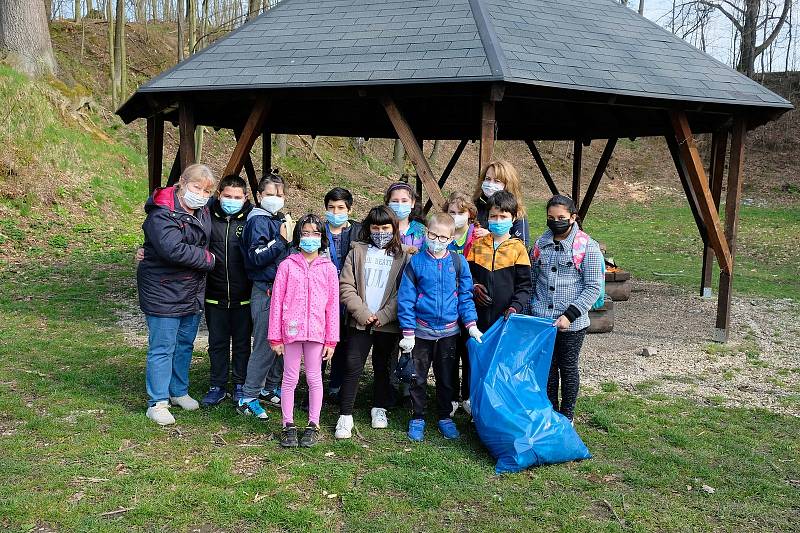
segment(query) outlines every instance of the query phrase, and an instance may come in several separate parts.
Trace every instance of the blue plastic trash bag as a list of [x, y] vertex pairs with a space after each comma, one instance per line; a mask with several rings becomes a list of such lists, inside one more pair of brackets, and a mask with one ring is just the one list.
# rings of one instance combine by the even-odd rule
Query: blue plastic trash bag
[[566, 417], [554, 411], [546, 393], [546, 388], [556, 333], [551, 320], [516, 314], [512, 314], [507, 321], [500, 319], [484, 334], [481, 345], [471, 338], [468, 343], [471, 367], [471, 398], [472, 413], [479, 437], [497, 462], [496, 473], [517, 472], [529, 467], [591, 458], [591, 454]]

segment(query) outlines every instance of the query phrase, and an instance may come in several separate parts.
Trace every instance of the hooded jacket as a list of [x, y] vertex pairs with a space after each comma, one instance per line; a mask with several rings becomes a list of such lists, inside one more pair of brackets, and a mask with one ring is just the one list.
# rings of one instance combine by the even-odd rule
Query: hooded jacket
[[205, 297], [205, 302], [227, 308], [239, 306], [250, 302], [252, 283], [248, 277], [245, 269], [244, 256], [240, 247], [247, 216], [253, 208], [250, 202], [246, 201], [240, 211], [230, 216], [222, 210], [220, 202], [214, 198], [209, 204], [212, 226], [211, 237], [209, 249], [215, 257], [215, 267], [208, 275]]
[[[341, 272], [346, 258], [351, 249], [351, 244], [358, 240], [359, 234], [361, 230], [361, 223], [351, 219], [348, 222], [348, 227], [342, 231], [340, 242], [341, 250], [336, 250], [332, 233], [330, 230], [330, 224], [326, 222], [325, 225], [329, 244], [328, 251], [328, 255], [334, 263], [338, 272]], [[341, 262], [339, 262], [339, 255], [341, 255]]]
[[339, 290], [338, 275], [334, 265], [327, 256], [319, 256], [309, 264], [301, 253], [293, 253], [280, 263], [273, 283], [270, 309], [268, 338], [271, 344], [285, 344], [295, 342], [315, 342], [334, 347], [339, 340]]
[[254, 207], [248, 215], [243, 231], [241, 242], [241, 249], [244, 256], [245, 269], [250, 280], [256, 282], [272, 283], [275, 278], [278, 265], [285, 256], [288, 249], [288, 243], [280, 234], [280, 228], [284, 221], [283, 217], [279, 214], [274, 215], [259, 207]]
[[208, 248], [211, 232], [210, 210], [205, 206], [195, 211], [195, 216], [181, 208], [175, 187], [156, 188], [144, 207], [147, 216], [142, 226], [144, 234], [144, 258], [137, 267], [137, 285], [140, 307], [145, 314], [162, 317], [177, 317], [200, 313], [203, 309], [203, 300], [206, 284], [206, 273], [212, 270], [216, 260]]

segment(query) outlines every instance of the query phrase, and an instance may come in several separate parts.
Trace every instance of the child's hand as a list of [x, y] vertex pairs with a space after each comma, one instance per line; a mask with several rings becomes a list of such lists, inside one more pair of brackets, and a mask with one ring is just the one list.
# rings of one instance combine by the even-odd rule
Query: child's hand
[[474, 339], [480, 344], [482, 343], [482, 339], [483, 333], [477, 328], [479, 327], [472, 325], [468, 330], [469, 335]]
[[476, 226], [474, 229], [474, 233], [477, 238], [482, 238], [489, 234], [489, 232], [486, 228], [478, 227]]
[[516, 309], [513, 307], [509, 307], [504, 313], [504, 320], [508, 320], [508, 319], [512, 314], [516, 314]]
[[415, 336], [405, 336], [399, 341], [399, 346], [402, 352], [407, 353], [412, 351], [414, 347], [415, 343]]
[[322, 354], [322, 359], [326, 361], [327, 361], [331, 360], [334, 354], [335, 348], [336, 347], [330, 346], [324, 346]]
[[365, 325], [370, 326], [376, 327], [380, 327], [382, 325], [376, 315], [371, 315], [367, 320]]
[[144, 248], [142, 247], [138, 247], [135, 253], [134, 259], [137, 264], [144, 260], [145, 255], [144, 254]]
[[473, 291], [475, 300], [478, 304], [482, 306], [486, 306], [490, 305], [492, 301], [491, 297], [489, 297], [488, 292], [485, 286], [481, 284], [473, 284]]
[[280, 227], [280, 235], [286, 240], [288, 240], [287, 233], [287, 229], [285, 221]]
[[284, 355], [285, 349], [283, 344], [277, 344], [275, 345], [271, 345], [271, 347], [274, 352], [277, 356], [281, 356]]
[[570, 328], [571, 323], [567, 317], [562, 314], [555, 322], [554, 320], [553, 326], [557, 328], [560, 331], [566, 331]]
[[418, 247], [410, 246], [409, 245], [406, 249], [407, 254], [412, 255], [418, 253], [419, 249]]

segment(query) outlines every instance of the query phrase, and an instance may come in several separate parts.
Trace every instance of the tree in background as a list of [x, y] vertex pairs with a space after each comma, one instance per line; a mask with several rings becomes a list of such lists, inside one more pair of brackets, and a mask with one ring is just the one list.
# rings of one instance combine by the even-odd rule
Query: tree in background
[[0, 0], [0, 57], [9, 63], [18, 70], [32, 76], [41, 76], [54, 74], [57, 68], [49, 33], [48, 18], [45, 3], [41, 0]]

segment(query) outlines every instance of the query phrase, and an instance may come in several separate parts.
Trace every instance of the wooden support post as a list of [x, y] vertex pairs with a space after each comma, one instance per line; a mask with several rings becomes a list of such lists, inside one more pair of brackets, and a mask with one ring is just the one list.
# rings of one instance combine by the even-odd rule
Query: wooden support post
[[[420, 177], [419, 170], [417, 169], [415, 177], [415, 186], [417, 198], [417, 201], [421, 202], [423, 197], [423, 185], [422, 181]], [[424, 155], [424, 140], [418, 138], [417, 141], [421, 149]]]
[[725, 211], [725, 242], [730, 252], [730, 261], [729, 268], [721, 268], [715, 333], [713, 338], [717, 342], [727, 342], [729, 332], [733, 274], [733, 264], [735, 255], [737, 228], [743, 180], [744, 152], [746, 136], [746, 124], [744, 118], [740, 117], [735, 119], [732, 132]]
[[249, 157], [250, 151], [258, 136], [263, 132], [263, 128], [270, 105], [270, 101], [263, 97], [257, 100], [242, 130], [236, 145], [224, 172], [224, 175], [239, 174], [244, 166], [246, 156]]
[[618, 140], [617, 138], [609, 138], [606, 144], [604, 150], [598, 163], [588, 188], [584, 199], [579, 208], [579, 216], [581, 221], [584, 221], [597, 190], [599, 186], [600, 182], [610, 160]]
[[582, 162], [582, 151], [583, 145], [580, 140], [575, 140], [574, 143], [573, 162], [572, 183], [572, 198], [576, 206], [580, 207], [581, 172]]
[[159, 116], [147, 117], [147, 139], [148, 161], [148, 178], [149, 192], [151, 193], [157, 188], [161, 186], [162, 177], [163, 155], [164, 125], [163, 117]]
[[481, 136], [479, 158], [479, 175], [492, 159], [493, 155], [496, 129], [495, 108], [495, 101], [487, 101], [482, 103], [481, 132]]
[[270, 132], [264, 131], [262, 134], [262, 175], [266, 175], [272, 171], [272, 137]]
[[173, 186], [179, 180], [181, 173], [181, 168], [180, 163], [181, 159], [180, 148], [175, 156], [167, 181], [166, 186]]
[[189, 165], [196, 163], [195, 148], [195, 123], [192, 106], [189, 102], [179, 102], [179, 139], [181, 159], [180, 160], [180, 169], [182, 173]]
[[704, 244], [707, 245], [708, 241], [707, 229], [698, 205], [698, 201], [695, 193], [689, 182], [688, 173], [685, 163], [681, 157], [679, 146], [673, 135], [666, 135], [666, 141], [669, 149], [685, 194], [699, 233]]
[[421, 178], [423, 185], [434, 205], [443, 205], [444, 201], [441, 191], [424, 156], [424, 154], [407, 121], [391, 97], [385, 96], [380, 99], [386, 113], [405, 149]]
[[728, 273], [732, 271], [732, 260], [730, 250], [725, 237], [719, 216], [714, 206], [707, 178], [693, 138], [686, 113], [682, 111], [673, 111], [670, 115], [674, 131], [683, 161], [687, 167], [689, 181], [698, 201], [698, 207], [703, 219], [708, 235], [708, 240], [714, 250], [721, 269]]
[[536, 145], [533, 140], [525, 140], [526, 143], [535, 161], [552, 194], [556, 195], [560, 194], [554, 182]]
[[[438, 181], [438, 185], [440, 189], [444, 186], [451, 173], [468, 143], [467, 138], [461, 141], [456, 149]], [[426, 203], [423, 210], [424, 214], [428, 213], [433, 205], [430, 198]]]
[[[722, 184], [725, 164], [728, 135], [726, 129], [712, 133], [711, 159], [709, 171], [710, 186], [712, 196], [716, 210], [719, 211]], [[706, 245], [703, 251], [703, 264], [702, 268], [700, 294], [703, 298], [710, 298], [712, 295], [712, 277], [714, 260], [713, 249]]]

